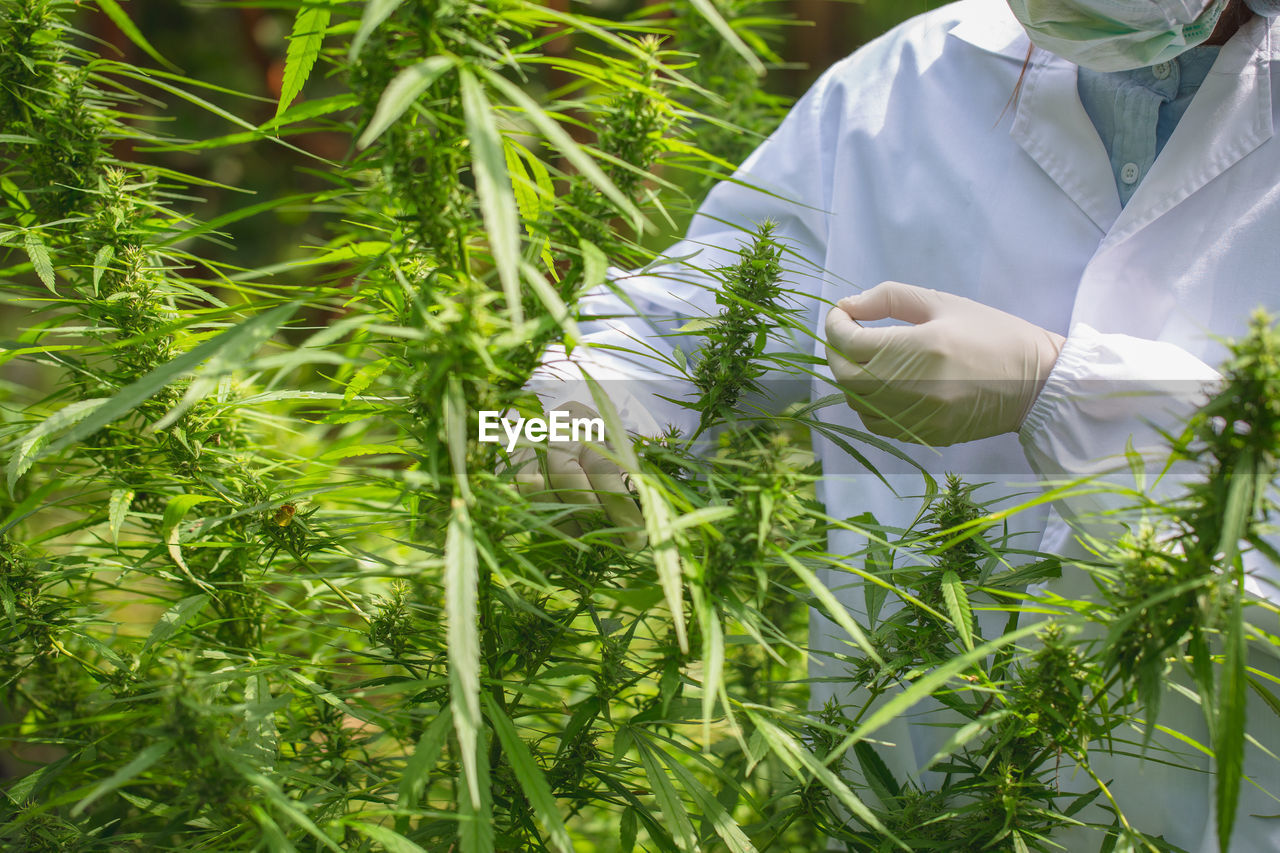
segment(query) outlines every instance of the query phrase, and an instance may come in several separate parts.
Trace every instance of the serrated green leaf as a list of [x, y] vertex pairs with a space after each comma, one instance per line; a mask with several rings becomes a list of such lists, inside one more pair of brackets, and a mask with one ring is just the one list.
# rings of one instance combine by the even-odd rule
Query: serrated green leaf
[[524, 148], [514, 141], [503, 138], [504, 157], [521, 219], [524, 224], [526, 234], [531, 238], [536, 235], [536, 226], [545, 206], [540, 195], [540, 190], [531, 177], [524, 163], [519, 149]]
[[637, 737], [634, 742], [647, 779], [655, 799], [662, 812], [665, 824], [671, 831], [677, 847], [685, 853], [692, 853], [698, 849], [697, 837], [687, 810], [665, 772], [654, 757], [654, 747], [641, 737]]
[[1259, 697], [1277, 717], [1280, 717], [1280, 697], [1278, 697], [1263, 685], [1261, 681], [1253, 676], [1249, 676], [1248, 681], [1249, 685]]
[[416, 809], [420, 803], [428, 781], [430, 771], [439, 759], [452, 719], [450, 707], [446, 704], [423, 732], [410, 759], [406, 764], [398, 790], [397, 806], [403, 810]]
[[16, 597], [11, 587], [2, 579], [0, 579], [0, 609], [3, 609], [6, 618], [11, 626], [15, 631], [18, 627], [17, 622]]
[[51, 256], [41, 237], [35, 231], [29, 231], [24, 234], [24, 247], [33, 265], [35, 273], [48, 290], [56, 295], [56, 283]]
[[973, 616], [971, 606], [959, 576], [954, 570], [947, 570], [940, 581], [945, 604], [951, 621], [967, 650], [973, 650]]
[[[525, 233], [531, 242], [538, 247], [538, 254], [548, 274], [559, 281], [551, 248], [550, 238], [545, 234], [539, 234], [538, 226], [543, 214], [554, 208], [555, 193], [545, 166], [526, 147], [511, 139], [504, 138], [504, 153]], [[551, 290], [558, 301], [560, 296]], [[530, 168], [534, 173], [535, 177], [530, 177]]]
[[[711, 724], [717, 696], [722, 688], [721, 681], [723, 676], [724, 650], [723, 629], [714, 608], [710, 606], [710, 602], [703, 601], [698, 611], [700, 616], [700, 627], [703, 637], [703, 678], [701, 704], [702, 734], [704, 749], [709, 751], [711, 747]], [[697, 590], [698, 594], [697, 598], [702, 598], [701, 590]]]
[[864, 741], [854, 744], [854, 752], [864, 777], [883, 805], [890, 806], [893, 799], [901, 796], [901, 787], [875, 748], [869, 743]]
[[458, 833], [461, 853], [494, 853], [494, 824], [492, 810], [492, 793], [490, 785], [487, 737], [476, 738], [475, 749], [468, 760], [464, 756], [463, 765], [471, 764], [476, 767], [479, 785], [479, 805], [474, 805], [467, 793], [468, 785], [461, 779], [457, 787]]
[[[894, 551], [882, 542], [873, 539], [868, 542], [866, 563], [865, 568], [867, 572], [886, 579], [892, 575]], [[874, 628], [889, 592], [885, 587], [874, 583], [864, 584], [868, 626]], [[860, 515], [852, 520], [855, 525], [871, 527], [876, 528], [880, 526], [874, 515], [868, 512]]]
[[620, 853], [634, 853], [638, 830], [636, 811], [634, 807], [628, 806], [623, 812], [620, 822]]
[[9, 491], [11, 495], [17, 482], [29, 469], [39, 455], [44, 441], [51, 435], [88, 417], [99, 407], [107, 402], [107, 398], [93, 398], [68, 404], [26, 432], [11, 456], [6, 471]]
[[454, 65], [452, 58], [441, 56], [434, 56], [401, 71], [393, 78], [381, 95], [369, 124], [356, 142], [357, 148], [363, 150], [370, 145], [409, 109], [419, 96], [448, 69]]
[[319, 458], [326, 461], [338, 459], [345, 459], [371, 455], [404, 455], [409, 452], [404, 448], [391, 445], [355, 445], [347, 447], [337, 448], [323, 453]]
[[742, 829], [716, 797], [684, 766], [680, 759], [660, 750], [658, 754], [671, 773], [694, 800], [703, 819], [709, 822], [714, 830], [732, 853], [755, 853], [756, 849]]
[[106, 270], [110, 268], [110, 265], [114, 258], [115, 251], [114, 246], [108, 244], [101, 247], [96, 254], [93, 266], [92, 281], [93, 296], [98, 297], [101, 277]]
[[160, 760], [174, 745], [173, 741], [166, 738], [152, 743], [140, 750], [134, 758], [98, 785], [72, 808], [71, 815], [77, 817], [94, 802], [106, 794], [132, 781]]
[[330, 21], [331, 9], [328, 0], [312, 0], [303, 4], [296, 14], [288, 44], [280, 99], [277, 106], [276, 117], [280, 116], [292, 103], [304, 86], [312, 71], [320, 52], [324, 37]]
[[292, 314], [293, 308], [288, 305], [256, 317], [234, 330], [240, 332], [233, 337], [226, 333], [218, 338], [225, 338], [221, 346], [209, 353], [203, 364], [193, 370], [194, 374], [181, 400], [158, 420], [146, 428], [149, 433], [164, 430], [173, 424], [194, 405], [214, 391], [223, 377], [242, 369], [256, 350], [277, 331], [278, 327]]
[[1229, 853], [1243, 775], [1247, 692], [1247, 657], [1242, 600], [1244, 589], [1237, 588], [1226, 628], [1225, 653], [1217, 709], [1218, 715], [1213, 745], [1216, 761], [1215, 789], [1217, 836], [1221, 853]]
[[180, 377], [226, 348], [236, 346], [246, 339], [261, 340], [265, 338], [264, 330], [274, 331], [292, 315], [299, 305], [295, 302], [280, 306], [250, 319], [206, 341], [192, 350], [160, 366], [105, 401], [59, 439], [35, 457], [55, 453], [83, 439], [128, 413]]
[[356, 61], [365, 43], [377, 27], [386, 21], [401, 4], [404, 0], [368, 0], [361, 18], [358, 30], [352, 40], [348, 53], [348, 61], [352, 62]]
[[447, 621], [447, 642], [452, 716], [463, 759], [462, 764], [471, 807], [478, 810], [482, 807], [479, 774], [476, 758], [477, 735], [481, 725], [480, 714], [479, 650], [477, 601], [478, 563], [470, 516], [463, 500], [455, 497], [446, 537], [444, 561], [445, 608]]
[[157, 648], [173, 636], [188, 622], [197, 615], [210, 600], [210, 595], [203, 593], [199, 593], [182, 599], [167, 610], [160, 618], [150, 633], [139, 655], [145, 657], [152, 650]]
[[112, 544], [118, 545], [120, 529], [126, 517], [135, 494], [133, 490], [125, 489], [115, 489], [111, 494], [108, 507], [109, 525]]
[[493, 108], [475, 76], [465, 68], [459, 68], [461, 98], [471, 152], [471, 165], [489, 244], [503, 289], [511, 319], [517, 325], [523, 322], [519, 268], [520, 262], [517, 209], [503, 154], [502, 138], [493, 119]]
[[520, 737], [511, 720], [488, 694], [484, 694], [481, 698], [489, 720], [516, 777], [538, 820], [546, 831], [548, 847], [561, 853], [573, 853], [573, 845], [545, 775], [536, 763], [528, 747]]
[[359, 368], [349, 381], [343, 395], [344, 402], [351, 403], [356, 397], [361, 395], [374, 381], [386, 371], [390, 364], [389, 359], [380, 359]]
[[351, 826], [364, 835], [382, 846], [386, 853], [426, 853], [424, 848], [392, 829], [381, 825], [360, 821], [346, 821], [347, 825]]
[[166, 506], [162, 522], [162, 536], [172, 560], [194, 584], [207, 591], [212, 592], [212, 587], [207, 583], [194, 577], [186, 563], [181, 552], [180, 539], [180, 523], [190, 509], [199, 504], [220, 499], [213, 496], [205, 495], [182, 494], [172, 497]]
[[244, 736], [237, 739], [236, 750], [263, 772], [273, 772], [279, 749], [279, 734], [275, 720], [275, 714], [290, 704], [291, 696], [286, 694], [278, 698], [272, 696], [267, 676], [262, 673], [252, 673], [245, 678], [243, 722], [238, 732]]

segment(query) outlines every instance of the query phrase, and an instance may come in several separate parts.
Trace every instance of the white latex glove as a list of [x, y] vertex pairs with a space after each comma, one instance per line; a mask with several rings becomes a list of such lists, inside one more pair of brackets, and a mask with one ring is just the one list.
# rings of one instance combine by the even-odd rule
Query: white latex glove
[[[546, 443], [546, 477], [539, 462], [538, 453], [529, 444], [523, 444], [512, 453], [510, 460], [512, 469], [516, 472], [517, 489], [526, 497], [603, 510], [613, 524], [625, 530], [622, 536], [624, 544], [636, 550], [642, 549], [647, 543], [642, 512], [626, 486], [625, 474], [616, 464], [598, 451], [599, 446], [596, 442]], [[596, 418], [599, 414], [581, 403], [571, 401], [556, 407], [576, 418]], [[571, 520], [556, 525], [572, 537], [581, 535], [581, 527]]]
[[[883, 436], [935, 446], [944, 446], [1018, 430], [1050, 372], [1066, 339], [1022, 319], [964, 297], [896, 282], [884, 282], [855, 296], [841, 299], [826, 320], [827, 357], [835, 378], [868, 430]], [[865, 328], [858, 321], [900, 319], [915, 325]]]

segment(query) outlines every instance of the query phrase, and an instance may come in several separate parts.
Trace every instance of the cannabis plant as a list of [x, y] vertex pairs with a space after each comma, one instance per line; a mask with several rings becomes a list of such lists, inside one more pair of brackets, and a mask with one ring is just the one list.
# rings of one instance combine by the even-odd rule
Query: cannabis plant
[[[726, 173], [782, 108], [758, 86], [779, 21], [747, 3], [676, 2], [615, 20], [518, 0], [213, 4], [283, 25], [278, 94], [255, 121], [264, 96], [180, 70], [118, 0], [0, 0], [0, 244], [5, 255], [4, 504], [0, 532], [0, 735], [6, 743], [0, 841], [15, 850], [758, 850], [1051, 849], [1053, 833], [1108, 796], [1103, 778], [1065, 793], [1050, 778], [1063, 757], [1082, 766], [1123, 727], [1155, 724], [1153, 687], [1170, 666], [1188, 666], [1214, 733], [1223, 847], [1240, 790], [1244, 690], [1272, 696], [1243, 660], [1272, 636], [1245, 627], [1243, 555], [1274, 556], [1264, 537], [1274, 456], [1273, 333], [1262, 323], [1229, 365], [1228, 391], [1198, 417], [1180, 446], [1211, 473], [1146, 534], [1103, 544], [1093, 565], [1104, 597], [1032, 622], [1025, 587], [1058, 571], [1059, 560], [1013, 549], [975, 483], [928, 484], [918, 527], [889, 532], [859, 514], [835, 519], [818, 502], [810, 435], [819, 433], [857, 457], [871, 437], [820, 418], [839, 394], [782, 412], [768, 403], [767, 373], [810, 381], [815, 360], [767, 344], [811, 335], [795, 310], [785, 242], [765, 224], [707, 268], [656, 256], [712, 177]], [[585, 350], [583, 298], [621, 287], [609, 271], [678, 266], [715, 293], [708, 315], [683, 317], [677, 355], [657, 368], [683, 388], [692, 426], [630, 434], [605, 380], [584, 380], [610, 438], [592, 447], [627, 473], [614, 499], [638, 502], [644, 530], [619, 528], [595, 503], [560, 493], [522, 494], [505, 445], [480, 440], [483, 413], [541, 414], [532, 379], [548, 364]], [[941, 789], [892, 776], [875, 732], [928, 697], [960, 717], [950, 748], [935, 758]], [[185, 169], [198, 152], [294, 157], [305, 185], [200, 219], [200, 198], [235, 190]], [[807, 712], [804, 634], [811, 609], [846, 633], [867, 705]], [[818, 577], [847, 556], [828, 553], [829, 534], [855, 527], [872, 544], [848, 566], [878, 606], [863, 625]], [[232, 231], [294, 235], [260, 265], [236, 254]], [[111, 20], [131, 52], [121, 56], [85, 33], [96, 15]], [[984, 606], [1009, 612], [1006, 632], [984, 637], [973, 614]], [[1101, 835], [1154, 845], [1117, 810]]]

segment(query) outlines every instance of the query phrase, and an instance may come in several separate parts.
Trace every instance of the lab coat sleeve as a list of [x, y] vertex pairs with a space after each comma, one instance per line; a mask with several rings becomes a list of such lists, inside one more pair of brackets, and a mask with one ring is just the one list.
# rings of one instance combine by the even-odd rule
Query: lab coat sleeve
[[[567, 356], [562, 346], [552, 347], [530, 383], [548, 409], [574, 398], [592, 406], [590, 394], [577, 378], [583, 369], [600, 382], [629, 430], [645, 435], [659, 434], [669, 424], [688, 434], [697, 427], [698, 414], [670, 400], [696, 400], [696, 392], [681, 365], [681, 356], [693, 355], [702, 342], [701, 336], [675, 333], [689, 321], [718, 315], [715, 280], [707, 271], [736, 263], [740, 246], [751, 241], [751, 232], [766, 219], [775, 223], [774, 237], [782, 246], [783, 285], [789, 290], [786, 307], [798, 309], [801, 329], [772, 336], [765, 350], [771, 356], [814, 353], [827, 233], [827, 211], [831, 196], [831, 164], [838, 134], [839, 115], [833, 94], [837, 63], [794, 106], [779, 126], [744, 162], [730, 179], [715, 185], [693, 218], [685, 237], [662, 254], [665, 259], [638, 272], [609, 267], [606, 283], [589, 291], [580, 302], [581, 343]], [[766, 398], [750, 402], [774, 412], [807, 395], [809, 385], [801, 374], [773, 368], [759, 380]]]
[[[1088, 476], [1123, 489], [1139, 489], [1156, 502], [1179, 496], [1189, 480], [1204, 475], [1185, 459], [1165, 469], [1171, 452], [1163, 433], [1178, 435], [1191, 414], [1206, 402], [1223, 378], [1217, 371], [1174, 344], [1119, 334], [1102, 334], [1086, 324], [1077, 324], [1071, 331], [1049, 377], [1021, 427], [1020, 439], [1032, 468], [1049, 482], [1064, 483]], [[1108, 528], [1124, 519], [1114, 513], [1132, 504], [1132, 496], [1104, 489], [1070, 496], [1056, 503], [1057, 510], [1075, 530], [1110, 539], [1118, 530]], [[1246, 587], [1257, 596], [1279, 602], [1277, 570], [1256, 552], [1246, 554]]]

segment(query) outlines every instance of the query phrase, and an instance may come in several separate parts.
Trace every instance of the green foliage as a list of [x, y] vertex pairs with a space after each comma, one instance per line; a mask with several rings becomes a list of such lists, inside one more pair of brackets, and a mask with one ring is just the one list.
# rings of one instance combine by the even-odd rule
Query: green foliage
[[[644, 509], [648, 547], [636, 550], [600, 511], [518, 491], [502, 447], [477, 440], [478, 412], [538, 409], [525, 385], [552, 345], [579, 346], [577, 301], [614, 266], [642, 267], [680, 199], [673, 177], [701, 192], [781, 110], [756, 84], [778, 22], [750, 3], [671, 3], [671, 19], [608, 21], [515, 0], [287, 3], [282, 93], [256, 125], [220, 103], [237, 95], [220, 84], [111, 59], [80, 33], [88, 5], [52, 0], [0, 1], [0, 226], [6, 306], [23, 313], [2, 358], [7, 492], [0, 529], [0, 735], [13, 746], [0, 813], [0, 844], [18, 850], [814, 850], [837, 838], [853, 849], [1052, 850], [1051, 833], [1110, 797], [1101, 778], [1061, 792], [1052, 779], [1062, 757], [1081, 765], [1135, 718], [1153, 726], [1160, 680], [1174, 665], [1189, 668], [1213, 726], [1224, 846], [1241, 786], [1245, 690], [1271, 696], [1243, 665], [1248, 649], [1268, 636], [1248, 628], [1241, 586], [1244, 552], [1274, 556], [1264, 537], [1275, 454], [1274, 333], [1261, 320], [1229, 364], [1227, 388], [1192, 425], [1181, 448], [1210, 474], [1152, 526], [1106, 548], [1093, 570], [1103, 596], [1022, 625], [1024, 586], [1060, 572], [1059, 560], [1013, 549], [979, 487], [953, 478], [927, 498], [917, 530], [884, 530], [866, 515], [832, 519], [817, 499], [811, 430], [854, 452], [869, 437], [819, 420], [824, 401], [786, 413], [761, 412], [765, 370], [807, 375], [808, 362], [765, 353], [767, 340], [810, 334], [786, 303], [785, 245], [767, 225], [743, 238], [737, 263], [700, 272], [716, 291], [717, 315], [693, 318], [686, 382], [699, 393], [697, 435], [628, 436], [606, 405], [612, 448]], [[232, 146], [274, 146], [317, 126], [342, 136], [345, 158], [309, 162], [318, 190], [261, 199], [201, 223], [192, 200], [206, 185], [165, 159]], [[804, 630], [812, 607], [844, 631], [864, 705], [806, 714]], [[941, 787], [895, 777], [875, 732], [927, 699], [955, 714], [955, 736], [933, 762]], [[277, 229], [289, 208], [306, 208], [311, 236], [256, 269], [219, 254], [234, 223]], [[211, 140], [164, 137], [165, 98], [237, 127]], [[868, 619], [858, 621], [827, 582], [846, 570], [867, 587]], [[97, 5], [145, 55], [162, 60], [122, 3]], [[1158, 850], [1114, 808], [1096, 831]], [[828, 534], [853, 528], [869, 543], [851, 560], [828, 553]], [[983, 615], [1009, 613], [1004, 633], [984, 634]]]

